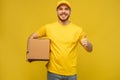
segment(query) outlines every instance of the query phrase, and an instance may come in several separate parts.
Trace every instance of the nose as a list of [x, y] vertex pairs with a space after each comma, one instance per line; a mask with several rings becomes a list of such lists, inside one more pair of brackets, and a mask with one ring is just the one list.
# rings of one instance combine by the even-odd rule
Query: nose
[[64, 8], [63, 7], [61, 11], [64, 12], [67, 10]]
[[66, 12], [64, 11], [66, 10], [62, 9], [62, 13]]

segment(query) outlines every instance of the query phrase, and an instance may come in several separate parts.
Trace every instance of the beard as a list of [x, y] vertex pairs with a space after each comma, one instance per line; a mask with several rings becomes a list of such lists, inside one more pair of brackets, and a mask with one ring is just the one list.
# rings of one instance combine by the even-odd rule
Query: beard
[[[67, 21], [69, 19], [70, 15], [67, 16], [67, 18], [63, 19], [58, 15], [57, 15], [60, 21], [63, 22]], [[62, 15], [64, 14], [59, 14]], [[65, 15], [66, 15], [66, 14], [65, 13]]]

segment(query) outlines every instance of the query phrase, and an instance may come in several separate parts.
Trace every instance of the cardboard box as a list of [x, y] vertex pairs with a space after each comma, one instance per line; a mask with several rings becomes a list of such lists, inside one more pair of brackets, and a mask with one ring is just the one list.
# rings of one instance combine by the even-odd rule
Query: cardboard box
[[49, 59], [50, 43], [50, 40], [48, 39], [30, 39], [28, 40], [27, 49], [27, 56], [26, 56], [28, 61], [48, 61]]

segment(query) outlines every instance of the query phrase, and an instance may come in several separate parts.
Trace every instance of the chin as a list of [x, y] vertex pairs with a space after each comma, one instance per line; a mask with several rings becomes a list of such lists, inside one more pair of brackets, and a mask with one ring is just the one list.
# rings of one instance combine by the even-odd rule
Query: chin
[[67, 20], [67, 18], [65, 19], [59, 19], [63, 21]]
[[67, 21], [69, 18], [69, 16], [68, 16], [64, 18], [60, 18], [62, 17], [58, 16], [59, 20], [63, 22]]
[[68, 17], [64, 18], [58, 18], [62, 21], [67, 21], [68, 19]]

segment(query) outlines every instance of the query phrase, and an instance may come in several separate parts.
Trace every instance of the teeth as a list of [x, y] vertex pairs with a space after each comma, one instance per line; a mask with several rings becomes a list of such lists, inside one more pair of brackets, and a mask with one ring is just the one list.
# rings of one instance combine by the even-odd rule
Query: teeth
[[62, 15], [67, 15], [65, 14], [59, 14]]
[[61, 14], [64, 15], [66, 16], [66, 14]]
[[64, 17], [65, 17], [65, 15], [61, 15]]

